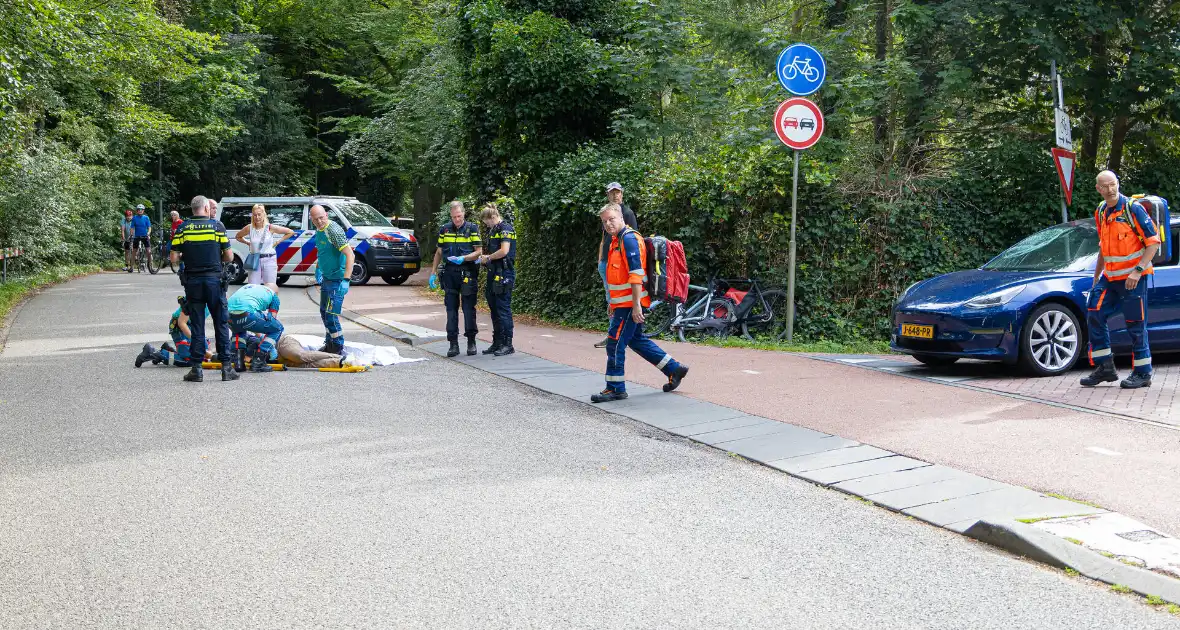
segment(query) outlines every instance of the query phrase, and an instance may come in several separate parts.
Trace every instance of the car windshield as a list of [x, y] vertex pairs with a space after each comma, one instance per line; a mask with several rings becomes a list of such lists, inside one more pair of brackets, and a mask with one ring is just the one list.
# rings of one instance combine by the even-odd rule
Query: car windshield
[[1098, 238], [1096, 230], [1089, 226], [1075, 223], [1054, 226], [1036, 233], [1014, 245], [983, 266], [984, 270], [1005, 271], [1042, 271], [1079, 272], [1094, 269], [1098, 249]]
[[346, 202], [333, 204], [340, 213], [349, 223], [353, 227], [368, 226], [383, 227], [391, 227], [390, 222], [372, 207], [367, 204], [359, 202]]

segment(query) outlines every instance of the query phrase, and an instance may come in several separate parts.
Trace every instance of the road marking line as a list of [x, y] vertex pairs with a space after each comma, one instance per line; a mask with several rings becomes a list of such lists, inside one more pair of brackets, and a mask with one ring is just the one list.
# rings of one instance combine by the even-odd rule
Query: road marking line
[[554, 338], [554, 335], [546, 334], [542, 334], [539, 336], [549, 338]]
[[760, 372], [752, 370], [741, 370], [745, 373], [749, 374], [756, 375], [760, 374]]
[[1121, 456], [1122, 454], [1118, 452], [1100, 447], [1091, 446], [1086, 448], [1086, 450], [1097, 453], [1103, 455], [1115, 457]]

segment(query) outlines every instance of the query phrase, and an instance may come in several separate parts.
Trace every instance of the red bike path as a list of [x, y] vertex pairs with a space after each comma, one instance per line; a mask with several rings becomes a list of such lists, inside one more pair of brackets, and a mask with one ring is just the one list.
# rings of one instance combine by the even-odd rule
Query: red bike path
[[[1025, 394], [1019, 397], [814, 358], [800, 354], [660, 341], [660, 345], [692, 370], [675, 395], [690, 397], [866, 443], [905, 455], [1009, 483], [1085, 501], [1137, 518], [1168, 533], [1180, 533], [1180, 503], [1175, 496], [1180, 484], [1180, 430], [1164, 425], [1142, 423], [1130, 418], [1064, 407], [1052, 400], [1040, 402]], [[387, 324], [445, 330], [445, 314], [440, 298], [424, 290], [425, 276], [420, 273], [402, 286], [384, 286], [380, 281], [351, 289], [344, 306], [354, 314]], [[604, 351], [593, 347], [603, 333], [516, 323], [514, 345], [517, 350], [576, 367], [600, 371], [605, 367]], [[635, 354], [628, 355], [627, 376], [631, 381], [657, 387], [666, 379]], [[480, 338], [491, 341], [491, 326], [486, 312], [479, 312]]]

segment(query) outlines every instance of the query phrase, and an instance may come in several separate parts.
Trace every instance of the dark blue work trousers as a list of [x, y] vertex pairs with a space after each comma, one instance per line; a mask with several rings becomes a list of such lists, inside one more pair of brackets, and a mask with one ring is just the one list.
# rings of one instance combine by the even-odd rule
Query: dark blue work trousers
[[1111, 281], [1103, 274], [1090, 293], [1087, 302], [1087, 319], [1089, 334], [1091, 360], [1096, 366], [1113, 361], [1109, 331], [1107, 320], [1121, 310], [1126, 322], [1126, 327], [1132, 341], [1133, 371], [1142, 374], [1152, 374], [1151, 356], [1146, 325], [1147, 300], [1146, 291], [1150, 276], [1142, 276], [1134, 289], [1126, 289], [1125, 280]]
[[636, 323], [632, 318], [632, 308], [628, 306], [613, 309], [610, 321], [606, 349], [607, 354], [606, 383], [607, 389], [619, 392], [625, 392], [625, 350], [630, 348], [666, 375], [671, 375], [681, 365], [644, 334], [644, 324]]
[[203, 359], [206, 350], [205, 313], [207, 308], [214, 324], [216, 345], [218, 360], [225, 365], [232, 364], [231, 339], [228, 323], [227, 297], [219, 276], [188, 277], [185, 283], [186, 307], [190, 322], [189, 326], [192, 333], [190, 352], [198, 361]]

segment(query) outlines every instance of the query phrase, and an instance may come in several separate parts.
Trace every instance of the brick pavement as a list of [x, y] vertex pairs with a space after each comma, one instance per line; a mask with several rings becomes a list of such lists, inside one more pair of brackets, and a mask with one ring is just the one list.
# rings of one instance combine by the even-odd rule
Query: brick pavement
[[[1021, 375], [1017, 368], [991, 363], [965, 361], [946, 368], [929, 368], [906, 356], [849, 357], [845, 355], [824, 355], [819, 358], [860, 367], [888, 371], [931, 380], [961, 384], [998, 392], [1023, 396], [1041, 401], [1125, 416], [1180, 427], [1180, 400], [1176, 397], [1180, 388], [1180, 357], [1169, 356], [1155, 357], [1153, 387], [1137, 390], [1124, 390], [1114, 383], [1092, 388], [1081, 387], [1077, 381], [1090, 370], [1080, 368], [1059, 376], [1036, 378]], [[1119, 365], [1120, 375], [1124, 377], [1130, 373], [1130, 365]]]

